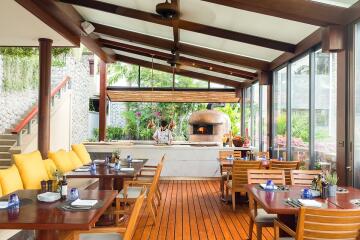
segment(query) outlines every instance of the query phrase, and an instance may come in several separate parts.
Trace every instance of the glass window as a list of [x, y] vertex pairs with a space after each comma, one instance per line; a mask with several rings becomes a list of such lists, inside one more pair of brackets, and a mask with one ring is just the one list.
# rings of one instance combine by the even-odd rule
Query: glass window
[[354, 123], [354, 172], [353, 170], [354, 176], [354, 183], [355, 187], [360, 187], [360, 24], [359, 22], [356, 26], [355, 37], [356, 35], [355, 42], [355, 78], [356, 76], [355, 83], [355, 88], [354, 111], [354, 118], [355, 116]]
[[117, 62], [112, 64], [108, 64], [108, 85], [111, 86], [132, 87], [137, 87], [138, 85], [138, 66], [119, 62]]
[[315, 154], [315, 161], [322, 165], [326, 165], [333, 169], [336, 169], [336, 124], [337, 112], [336, 114], [337, 106], [337, 54], [322, 53], [320, 50], [315, 53], [315, 126], [314, 124], [315, 138], [314, 146]]
[[268, 98], [267, 100], [268, 95], [267, 90], [268, 92], [268, 86], [264, 85], [265, 86], [261, 86], [261, 107], [262, 105], [261, 114], [261, 119], [262, 133], [261, 131], [262, 139], [262, 151], [268, 151], [268, 140], [269, 142], [268, 135], [268, 118], [267, 114], [268, 108]]
[[309, 55], [308, 55], [295, 62], [291, 66], [291, 152], [292, 160], [300, 161], [304, 163], [307, 169], [309, 165], [309, 139], [310, 135], [309, 132], [310, 128], [309, 119], [310, 97], [309, 99], [310, 90], [310, 82], [309, 59]]
[[244, 112], [245, 110], [244, 118], [245, 122], [244, 124], [245, 136], [252, 137], [250, 136], [251, 130], [251, 87], [247, 88], [246, 87], [245, 94], [245, 107]]
[[257, 83], [252, 86], [252, 108], [251, 115], [252, 125], [251, 130], [252, 128], [251, 135], [251, 141], [256, 150], [259, 150], [260, 145], [260, 141], [259, 136], [260, 138], [259, 128], [260, 124], [259, 117], [259, 83]]
[[172, 87], [173, 83], [173, 75], [170, 73], [160, 71], [153, 69], [153, 73], [151, 68], [140, 67], [140, 87]]
[[286, 156], [286, 123], [287, 119], [286, 112], [287, 106], [286, 108], [287, 98], [287, 67], [275, 72], [275, 76], [273, 86], [273, 137], [274, 135], [273, 144], [273, 157], [276, 158], [282, 157], [285, 158]]
[[178, 88], [208, 88], [208, 82], [206, 81], [194, 79], [191, 79], [193, 78], [177, 75], [175, 77], [175, 87]]

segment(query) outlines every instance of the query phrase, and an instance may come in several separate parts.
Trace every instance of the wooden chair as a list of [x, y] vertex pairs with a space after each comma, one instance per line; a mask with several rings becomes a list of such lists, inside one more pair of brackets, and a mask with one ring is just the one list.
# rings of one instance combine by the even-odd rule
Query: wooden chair
[[[222, 199], [224, 196], [224, 191], [225, 187], [224, 186], [226, 181], [229, 175], [231, 177], [229, 174], [230, 170], [231, 172], [231, 167], [224, 167], [220, 166], [220, 173], [221, 177], [220, 182], [220, 189]], [[228, 150], [224, 151], [219, 151], [219, 161], [221, 161], [221, 159], [226, 159], [228, 156], [233, 155], [235, 158], [234, 154], [234, 151], [232, 150]]]
[[[119, 214], [126, 212], [125, 206], [129, 204], [136, 201], [140, 194], [144, 185], [148, 187], [146, 195], [147, 208], [148, 208], [155, 223], [158, 207], [160, 204], [159, 198], [156, 204], [155, 197], [159, 187], [159, 181], [161, 172], [163, 166], [161, 162], [159, 164], [152, 182], [149, 186], [149, 182], [147, 181], [133, 180], [124, 182], [124, 187], [119, 193], [116, 198], [116, 207], [115, 212], [117, 223], [119, 219]], [[121, 203], [125, 204], [124, 205], [124, 210], [121, 209]]]
[[269, 169], [273, 169], [284, 170], [285, 174], [285, 176], [286, 184], [289, 185], [291, 184], [291, 180], [290, 171], [299, 169], [300, 163], [299, 161], [286, 161], [270, 160], [270, 162]]
[[[250, 218], [249, 231], [249, 235], [248, 239], [252, 240], [252, 236], [254, 224], [256, 224], [257, 234], [257, 239], [260, 240], [262, 239], [262, 227], [273, 227], [274, 219], [278, 218], [276, 214], [268, 214], [265, 210], [258, 208], [256, 203], [251, 194], [249, 196], [249, 212]], [[248, 175], [248, 184], [261, 184], [265, 183], [270, 179], [277, 185], [285, 185], [285, 175], [284, 170], [259, 170], [248, 170], [247, 177]]]
[[[288, 239], [303, 240], [307, 239], [326, 240], [335, 239], [358, 240], [360, 239], [360, 209], [349, 210], [341, 209], [327, 209], [309, 208], [301, 207], [298, 217], [296, 233], [295, 232], [279, 220], [274, 220], [275, 234], [275, 240]], [[281, 229], [293, 237], [291, 238], [283, 238], [279, 237], [279, 230]]]
[[257, 152], [256, 154], [256, 158], [263, 158], [261, 157], [265, 156], [267, 160], [270, 159], [270, 155], [269, 152]]
[[262, 166], [260, 161], [250, 161], [234, 160], [231, 172], [232, 176], [232, 180], [228, 179], [226, 183], [226, 199], [228, 199], [229, 191], [230, 190], [231, 190], [232, 198], [232, 206], [234, 211], [235, 211], [236, 201], [235, 196], [237, 191], [238, 192], [246, 192], [245, 188], [244, 190], [244, 184], [248, 184], [247, 173], [248, 169], [258, 169]]
[[291, 185], [307, 186], [311, 186], [312, 184], [313, 179], [319, 177], [317, 176], [323, 172], [320, 170], [291, 170], [291, 174], [290, 172], [291, 178]]
[[139, 217], [145, 197], [145, 190], [143, 189], [140, 195], [137, 199], [134, 205], [128, 224], [126, 228], [122, 227], [102, 227], [94, 228], [88, 231], [75, 231], [73, 235], [75, 240], [93, 240], [97, 239], [108, 240], [116, 240], [114, 239], [123, 240], [131, 240], [134, 235]]

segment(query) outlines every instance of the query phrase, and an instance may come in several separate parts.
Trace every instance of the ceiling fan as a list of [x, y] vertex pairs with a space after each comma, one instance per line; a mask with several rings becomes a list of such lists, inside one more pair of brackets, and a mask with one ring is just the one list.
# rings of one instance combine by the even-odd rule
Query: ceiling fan
[[157, 4], [156, 7], [156, 12], [161, 16], [166, 19], [172, 19], [178, 16], [179, 12], [178, 9], [177, 4], [172, 2], [168, 2], [168, 0], [165, 1], [165, 2]]

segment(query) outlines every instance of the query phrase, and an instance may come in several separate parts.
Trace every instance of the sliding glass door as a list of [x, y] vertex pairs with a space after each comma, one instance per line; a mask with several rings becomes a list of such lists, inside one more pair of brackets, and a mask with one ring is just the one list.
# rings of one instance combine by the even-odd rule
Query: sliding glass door
[[354, 134], [354, 169], [353, 174], [354, 172], [354, 185], [359, 188], [360, 188], [360, 23], [358, 23], [355, 27], [355, 85], [354, 94], [355, 97], [354, 102], [354, 130], [353, 128]]

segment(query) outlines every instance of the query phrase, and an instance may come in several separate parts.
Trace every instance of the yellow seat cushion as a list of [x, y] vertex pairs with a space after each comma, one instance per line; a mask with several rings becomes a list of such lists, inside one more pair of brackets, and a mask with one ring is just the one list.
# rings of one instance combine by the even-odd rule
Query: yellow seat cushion
[[44, 160], [45, 167], [48, 175], [48, 178], [52, 180], [55, 180], [54, 172], [56, 172], [57, 168], [55, 164], [52, 159], [48, 159]]
[[83, 166], [83, 164], [79, 157], [77, 155], [74, 151], [69, 151], [68, 153], [69, 157], [71, 160], [75, 168], [79, 168], [79, 167]]
[[77, 155], [80, 159], [84, 165], [87, 164], [91, 163], [91, 159], [89, 154], [86, 148], [83, 144], [74, 144], [70, 147], [72, 147], [72, 149]]
[[48, 157], [55, 163], [56, 167], [60, 172], [64, 174], [68, 172], [73, 170], [75, 168], [68, 154], [65, 150], [62, 149], [56, 152], [50, 152], [48, 153]]
[[0, 197], [3, 196], [3, 192], [1, 187], [1, 183], [0, 185]]
[[49, 180], [48, 176], [44, 162], [41, 155], [39, 151], [35, 151], [30, 153], [24, 154], [14, 154], [13, 157], [17, 168], [19, 172], [25, 189], [40, 189], [41, 187], [40, 181], [45, 180]]
[[0, 170], [0, 183], [2, 190], [3, 195], [6, 195], [15, 191], [19, 190], [23, 190], [23, 184], [18, 170], [16, 166], [17, 165], [13, 165], [9, 168], [4, 170]]

